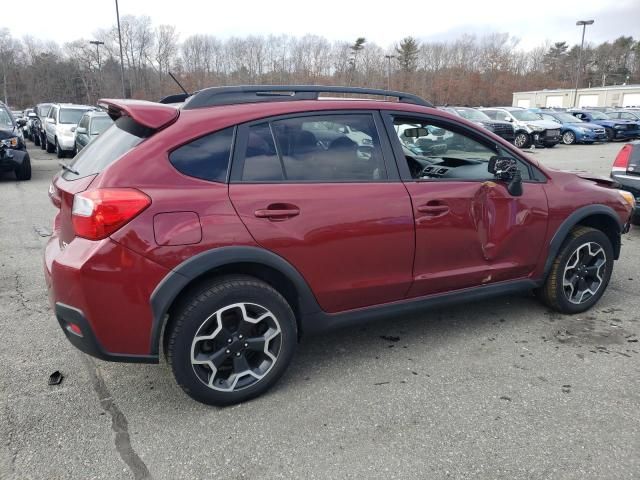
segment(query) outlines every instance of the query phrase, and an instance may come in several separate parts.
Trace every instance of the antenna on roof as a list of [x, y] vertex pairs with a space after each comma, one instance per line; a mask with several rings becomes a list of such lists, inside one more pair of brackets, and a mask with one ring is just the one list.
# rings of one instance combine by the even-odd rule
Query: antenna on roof
[[169, 70], [168, 74], [186, 95], [190, 95], [188, 92], [176, 78]]

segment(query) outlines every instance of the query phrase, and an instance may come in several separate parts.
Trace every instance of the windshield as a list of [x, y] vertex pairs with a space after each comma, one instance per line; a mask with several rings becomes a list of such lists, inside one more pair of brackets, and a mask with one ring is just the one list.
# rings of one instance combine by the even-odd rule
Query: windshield
[[98, 117], [94, 117], [91, 123], [91, 128], [90, 135], [97, 135], [103, 133], [109, 126], [113, 124], [113, 122], [110, 117], [106, 116], [100, 116]]
[[557, 119], [563, 123], [582, 123], [582, 120], [569, 114], [565, 113], [557, 113], [553, 115], [556, 119]]
[[12, 127], [14, 126], [12, 117], [11, 116], [7, 110], [3, 108], [0, 108], [0, 126], [5, 126]]
[[475, 121], [489, 121], [491, 120], [487, 115], [480, 111], [470, 108], [454, 108], [455, 111], [462, 117], [468, 120]]
[[603, 113], [595, 111], [592, 111], [590, 112], [593, 119], [604, 120], [606, 120], [611, 119], [608, 116]]
[[60, 110], [59, 117], [59, 123], [64, 124], [77, 124], [82, 116], [88, 109], [82, 110], [84, 109], [64, 109], [64, 108]]
[[39, 117], [43, 118], [47, 116], [49, 111], [51, 107], [51, 104], [43, 104], [36, 107], [36, 112]]
[[513, 116], [513, 117], [520, 121], [534, 121], [539, 120], [542, 118], [536, 114], [532, 112], [522, 110], [513, 110], [508, 112]]
[[145, 138], [137, 136], [118, 127], [119, 124], [127, 121], [127, 117], [121, 117], [115, 124], [108, 128], [99, 136], [90, 142], [74, 159], [70, 166], [77, 172], [77, 174], [65, 169], [62, 177], [67, 180], [73, 180], [95, 174], [100, 172], [117, 159], [139, 144]]

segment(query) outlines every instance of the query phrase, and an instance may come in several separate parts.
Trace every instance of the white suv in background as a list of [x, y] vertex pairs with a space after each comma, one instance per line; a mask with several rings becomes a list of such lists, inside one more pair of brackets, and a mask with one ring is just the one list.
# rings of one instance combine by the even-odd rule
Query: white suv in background
[[537, 147], [542, 146], [549, 148], [553, 147], [560, 142], [561, 138], [559, 124], [548, 120], [544, 120], [538, 115], [530, 111], [517, 107], [492, 107], [490, 108], [478, 108], [484, 113], [492, 119], [511, 122], [513, 124], [515, 132], [514, 143], [518, 148], [527, 148], [533, 145]]
[[63, 158], [67, 153], [72, 153], [75, 146], [75, 141], [74, 132], [78, 123], [85, 112], [95, 108], [87, 105], [65, 104], [53, 104], [45, 120], [44, 125], [46, 145], [46, 150], [49, 154], [55, 152], [59, 158]]

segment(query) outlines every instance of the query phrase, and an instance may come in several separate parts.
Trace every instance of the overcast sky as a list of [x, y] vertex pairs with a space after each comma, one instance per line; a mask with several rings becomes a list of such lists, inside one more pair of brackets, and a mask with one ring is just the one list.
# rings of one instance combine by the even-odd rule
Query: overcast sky
[[[465, 33], [507, 32], [520, 39], [520, 48], [530, 49], [547, 41], [565, 41], [579, 44], [581, 31], [574, 23], [580, 19], [595, 19], [595, 25], [588, 27], [586, 41], [596, 43], [614, 39], [621, 35], [630, 35], [640, 39], [640, 0], [534, 0], [527, 2], [520, 0], [435, 0], [383, 2], [379, 0], [328, 0], [311, 2], [304, 0], [183, 0], [177, 1], [153, 0], [119, 0], [120, 14], [149, 15], [154, 25], [174, 24], [183, 39], [194, 33], [208, 33], [224, 38], [232, 36], [283, 34], [302, 36], [308, 33], [321, 35], [331, 40], [353, 41], [358, 35], [386, 47], [409, 35], [426, 40], [452, 40]], [[21, 15], [11, 16], [9, 28], [14, 36], [21, 37], [28, 34], [41, 39], [52, 40], [62, 43], [80, 38], [90, 39], [94, 30], [115, 24], [115, 0], [29, 0], [15, 5], [25, 7]], [[28, 20], [21, 19], [23, 13]]]

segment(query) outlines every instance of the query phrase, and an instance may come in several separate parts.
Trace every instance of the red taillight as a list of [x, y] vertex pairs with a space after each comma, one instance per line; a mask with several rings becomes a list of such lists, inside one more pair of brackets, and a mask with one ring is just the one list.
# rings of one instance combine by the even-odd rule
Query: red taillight
[[61, 208], [61, 199], [60, 194], [57, 188], [53, 182], [49, 185], [48, 195], [51, 201], [56, 208]]
[[111, 189], [98, 189], [80, 193], [75, 195], [72, 210], [72, 219], [74, 230], [77, 236], [93, 240], [103, 239], [109, 236], [135, 217], [151, 204], [151, 199], [139, 190], [128, 188], [115, 188]]
[[612, 168], [618, 168], [626, 170], [628, 168], [630, 160], [632, 149], [631, 145], [627, 144], [622, 148], [616, 157]]

